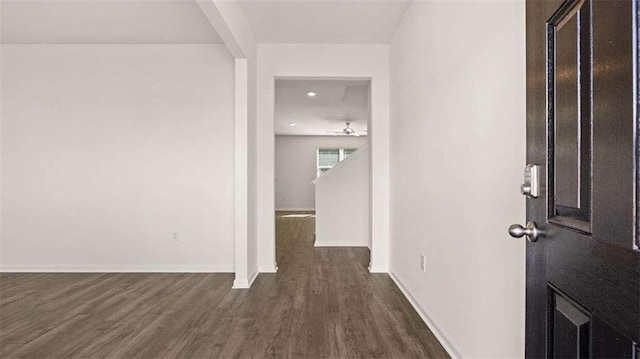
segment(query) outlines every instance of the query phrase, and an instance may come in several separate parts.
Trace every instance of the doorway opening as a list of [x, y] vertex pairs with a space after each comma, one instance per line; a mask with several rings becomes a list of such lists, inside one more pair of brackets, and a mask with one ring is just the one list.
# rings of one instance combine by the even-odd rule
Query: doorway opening
[[[369, 79], [301, 78], [275, 79], [274, 131], [275, 137], [275, 164], [274, 171], [276, 259], [279, 272], [303, 266], [307, 263], [321, 260], [320, 254], [325, 252], [324, 247], [349, 247], [350, 254], [344, 256], [358, 262], [365, 271], [370, 263], [371, 235], [371, 222], [370, 189], [371, 167], [368, 131], [371, 115], [371, 85]], [[335, 259], [343, 254], [332, 253]]]

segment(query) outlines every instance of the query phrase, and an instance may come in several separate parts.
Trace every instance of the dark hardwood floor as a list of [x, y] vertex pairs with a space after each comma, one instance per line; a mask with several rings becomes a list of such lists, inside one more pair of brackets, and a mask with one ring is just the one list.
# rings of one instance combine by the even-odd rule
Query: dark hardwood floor
[[313, 248], [314, 218], [288, 218], [279, 213], [277, 220], [277, 257], [279, 269], [278, 274], [260, 274], [250, 290], [231, 289], [233, 274], [0, 274], [0, 358], [124, 358], [355, 358], [441, 358], [449, 357], [387, 274], [368, 274], [368, 250], [364, 248]]

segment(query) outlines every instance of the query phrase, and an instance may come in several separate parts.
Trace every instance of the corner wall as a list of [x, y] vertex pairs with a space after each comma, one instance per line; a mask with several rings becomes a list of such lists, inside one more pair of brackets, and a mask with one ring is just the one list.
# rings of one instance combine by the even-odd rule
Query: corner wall
[[364, 146], [313, 181], [316, 197], [316, 234], [315, 247], [371, 247], [370, 237], [370, 177], [369, 172], [370, 162], [368, 146]]
[[[392, 40], [390, 49], [391, 73], [391, 272], [438, 334], [453, 355], [471, 358], [511, 358], [524, 356], [524, 241], [511, 239], [506, 231], [510, 224], [524, 222], [525, 202], [519, 191], [525, 158], [525, 63], [524, 2], [502, 2], [413, 1]], [[426, 272], [420, 271], [420, 254], [426, 254]]]
[[[2, 45], [2, 225], [0, 262], [3, 270], [36, 271], [181, 271], [233, 272], [234, 266], [234, 62], [224, 45]], [[173, 240], [172, 232], [178, 232], [178, 241]]]

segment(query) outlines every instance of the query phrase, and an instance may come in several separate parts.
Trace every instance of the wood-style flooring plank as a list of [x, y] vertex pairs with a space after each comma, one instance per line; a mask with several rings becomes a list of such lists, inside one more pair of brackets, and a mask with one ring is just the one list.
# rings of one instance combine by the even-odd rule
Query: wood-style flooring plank
[[276, 221], [278, 274], [260, 274], [250, 290], [231, 289], [233, 274], [58, 273], [0, 274], [0, 358], [449, 358], [445, 351], [388, 275], [368, 273], [369, 252], [367, 248], [314, 248], [315, 217], [287, 217], [285, 212], [278, 212]]

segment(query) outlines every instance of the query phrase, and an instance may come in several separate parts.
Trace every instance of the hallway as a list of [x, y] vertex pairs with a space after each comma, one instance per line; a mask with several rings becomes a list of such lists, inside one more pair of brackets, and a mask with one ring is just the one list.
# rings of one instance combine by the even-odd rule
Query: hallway
[[284, 217], [282, 212], [277, 217], [279, 274], [261, 274], [249, 290], [231, 290], [233, 274], [164, 274], [124, 273], [92, 274], [76, 273], [54, 274], [0, 274], [0, 358], [76, 357], [130, 357], [237, 358], [260, 357], [285, 358], [340, 358], [363, 357], [390, 358], [449, 357], [387, 274], [369, 274], [367, 270], [368, 252], [362, 248], [313, 248], [314, 218]]
[[[310, 212], [278, 212], [276, 216], [277, 262], [279, 267], [276, 285], [280, 298], [278, 302], [284, 312], [282, 317], [292, 337], [298, 336], [301, 340], [293, 342], [293, 351], [283, 353], [295, 356], [341, 358], [352, 357], [403, 358], [449, 358], [446, 352], [387, 274], [370, 274], [367, 268], [369, 257], [368, 249], [359, 247], [327, 248], [313, 248], [315, 217], [298, 218], [286, 216]], [[258, 281], [268, 277], [262, 274]]]

